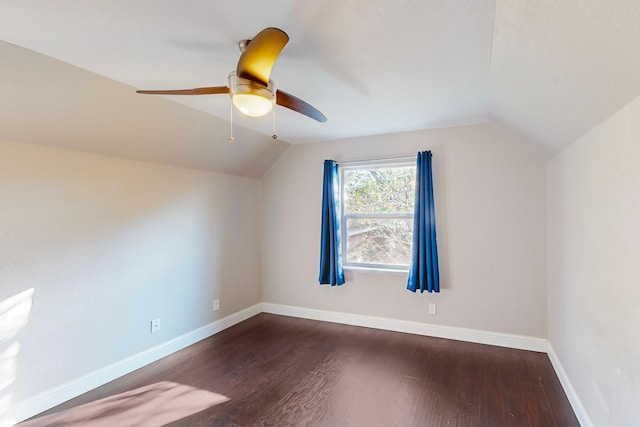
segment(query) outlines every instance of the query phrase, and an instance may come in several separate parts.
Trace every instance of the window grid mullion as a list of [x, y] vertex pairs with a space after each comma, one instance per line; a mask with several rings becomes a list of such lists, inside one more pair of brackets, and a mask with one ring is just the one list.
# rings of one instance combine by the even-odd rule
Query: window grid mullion
[[413, 218], [413, 213], [365, 213], [367, 214], [359, 213], [354, 213], [352, 214], [344, 214], [344, 219], [400, 219]]

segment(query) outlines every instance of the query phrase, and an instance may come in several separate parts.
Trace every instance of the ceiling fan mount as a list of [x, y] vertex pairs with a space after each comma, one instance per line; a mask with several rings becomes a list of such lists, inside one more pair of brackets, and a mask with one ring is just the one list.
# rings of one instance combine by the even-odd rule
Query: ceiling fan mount
[[238, 46], [240, 51], [243, 52], [245, 51], [251, 41], [251, 39], [243, 39], [239, 41]]
[[252, 39], [244, 39], [239, 42], [241, 53], [236, 70], [231, 72], [228, 77], [228, 86], [207, 87], [181, 90], [138, 90], [137, 93], [144, 94], [179, 95], [201, 95], [226, 93], [230, 95], [234, 106], [242, 113], [251, 117], [257, 117], [265, 115], [272, 109], [274, 104], [290, 109], [320, 122], [324, 122], [328, 119], [318, 110], [307, 102], [276, 88], [275, 84], [269, 77], [275, 62], [280, 53], [289, 40], [288, 35], [282, 30], [270, 27], [261, 31]]

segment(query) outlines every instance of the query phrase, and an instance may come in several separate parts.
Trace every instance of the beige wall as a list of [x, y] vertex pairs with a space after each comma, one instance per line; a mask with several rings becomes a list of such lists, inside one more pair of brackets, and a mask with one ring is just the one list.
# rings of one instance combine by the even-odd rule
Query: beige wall
[[[579, 140], [546, 165], [488, 125], [480, 125], [359, 138], [316, 144], [291, 146], [266, 174], [262, 181], [0, 140], [0, 358], [3, 380], [0, 399], [10, 395], [15, 402], [33, 396], [262, 301], [303, 307], [548, 338], [594, 425], [633, 425], [639, 417], [640, 379], [639, 301], [640, 205], [640, 97]], [[349, 160], [408, 155], [428, 149], [433, 151], [442, 290], [441, 294], [414, 294], [406, 290], [406, 274], [347, 271], [347, 285], [335, 288], [317, 285], [322, 168], [323, 159]], [[149, 320], [162, 318], [162, 332], [149, 335]], [[438, 303], [438, 315], [427, 315], [427, 302]], [[210, 311], [214, 297], [222, 300], [220, 312]]]
[[594, 425], [599, 426], [637, 426], [640, 419], [640, 311], [640, 130], [640, 97], [631, 103], [580, 139], [551, 161], [548, 166], [548, 308], [549, 340]]
[[[471, 126], [370, 137], [290, 147], [263, 178], [262, 294], [265, 302], [328, 310], [539, 337], [546, 337], [545, 239], [546, 221], [545, 165], [487, 125]], [[347, 284], [341, 287], [320, 286], [318, 282], [319, 246], [322, 171], [323, 159], [350, 160], [389, 156], [412, 155], [427, 148], [433, 151], [437, 227], [443, 288], [440, 294], [414, 294], [406, 290], [407, 274], [353, 271], [346, 273]], [[438, 315], [427, 315], [427, 302], [438, 303]]]
[[[72, 380], [195, 329], [261, 301], [259, 267], [260, 183], [256, 180], [18, 143], [0, 142], [0, 316], [3, 324], [1, 330], [3, 380], [15, 376], [15, 382], [0, 390], [0, 397], [11, 395], [16, 402]], [[149, 334], [149, 321], [161, 317], [161, 332]], [[211, 306], [214, 298], [221, 299], [221, 310], [214, 313]], [[16, 295], [26, 296], [27, 302], [19, 306], [14, 305]]]

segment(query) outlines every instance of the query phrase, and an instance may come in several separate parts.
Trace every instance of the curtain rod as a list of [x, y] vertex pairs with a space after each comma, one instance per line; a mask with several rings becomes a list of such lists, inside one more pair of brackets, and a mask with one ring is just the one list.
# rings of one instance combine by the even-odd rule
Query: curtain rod
[[354, 164], [358, 164], [374, 162], [387, 161], [393, 160], [416, 161], [416, 155], [412, 155], [410, 156], [403, 156], [389, 157], [371, 158], [367, 159], [353, 160], [343, 161], [337, 160], [336, 163], [344, 165]]

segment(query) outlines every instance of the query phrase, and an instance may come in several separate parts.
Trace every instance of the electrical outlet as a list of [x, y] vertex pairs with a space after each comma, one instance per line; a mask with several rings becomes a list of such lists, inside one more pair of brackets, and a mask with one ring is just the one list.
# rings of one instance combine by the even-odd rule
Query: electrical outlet
[[436, 315], [436, 304], [434, 303], [429, 303], [428, 306], [428, 310], [429, 314], [434, 315]]
[[160, 318], [156, 319], [151, 320], [150, 325], [151, 323], [150, 332], [152, 334], [157, 332], [160, 331], [160, 326], [161, 326], [160, 322]]
[[220, 301], [219, 299], [215, 299], [213, 302], [213, 311], [218, 311], [220, 308]]

